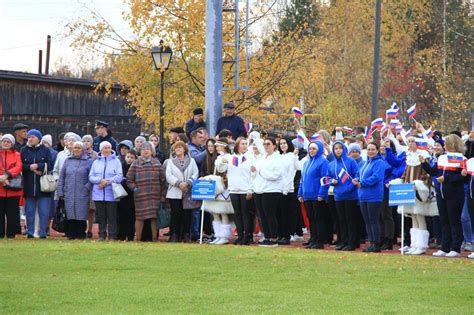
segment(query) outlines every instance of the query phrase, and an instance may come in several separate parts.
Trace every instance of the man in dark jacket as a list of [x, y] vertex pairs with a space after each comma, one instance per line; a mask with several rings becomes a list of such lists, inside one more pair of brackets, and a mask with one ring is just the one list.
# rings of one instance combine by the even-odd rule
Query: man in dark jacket
[[116, 148], [117, 144], [116, 140], [112, 137], [111, 133], [108, 128], [109, 124], [107, 122], [98, 120], [96, 122], [95, 128], [97, 136], [97, 137], [94, 138], [93, 145], [93, 150], [98, 153], [100, 152], [100, 148], [99, 147], [101, 142], [106, 141], [108, 141], [112, 146], [112, 150], [116, 152]]
[[27, 135], [28, 125], [21, 123], [19, 123], [14, 125], [14, 129], [15, 143], [14, 147], [16, 151], [20, 152], [22, 148], [26, 145], [27, 141]]
[[219, 133], [221, 130], [226, 129], [231, 130], [234, 140], [240, 137], [246, 137], [246, 131], [243, 119], [235, 114], [235, 108], [234, 104], [230, 103], [226, 103], [224, 106], [224, 110], [225, 116], [220, 118], [217, 123], [217, 128], [216, 133]]
[[193, 112], [193, 119], [191, 119], [187, 122], [185, 126], [187, 138], [190, 139], [191, 135], [190, 135], [192, 131], [199, 129], [197, 128], [201, 128], [208, 129], [204, 120], [203, 109], [201, 108], [195, 108]]
[[469, 136], [466, 142], [465, 143], [466, 149], [466, 153], [465, 155], [467, 159], [469, 159], [474, 157], [474, 130], [472, 130], [469, 134]]

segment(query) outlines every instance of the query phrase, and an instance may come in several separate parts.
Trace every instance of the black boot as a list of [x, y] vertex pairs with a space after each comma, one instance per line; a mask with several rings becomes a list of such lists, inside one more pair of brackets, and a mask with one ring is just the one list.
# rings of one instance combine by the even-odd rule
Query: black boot
[[381, 251], [380, 244], [379, 242], [372, 242], [370, 247], [367, 250], [367, 252], [379, 252]]
[[393, 243], [392, 239], [386, 238], [385, 238], [383, 242], [381, 247], [379, 248], [382, 250], [393, 250]]
[[179, 242], [179, 238], [177, 234], [173, 233], [173, 235], [172, 233], [168, 241], [168, 242], [175, 243]]

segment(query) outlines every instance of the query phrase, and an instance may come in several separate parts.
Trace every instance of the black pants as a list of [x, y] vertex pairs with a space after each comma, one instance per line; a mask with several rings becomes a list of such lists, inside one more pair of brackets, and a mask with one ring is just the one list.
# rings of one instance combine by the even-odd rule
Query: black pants
[[303, 230], [301, 230], [305, 227], [300, 202], [299, 202], [295, 193], [291, 194], [290, 195], [291, 221], [290, 226], [290, 234], [293, 235], [303, 236]]
[[333, 242], [334, 234], [336, 234], [338, 243], [341, 238], [341, 234], [339, 224], [338, 214], [335, 203], [334, 195], [328, 195], [327, 210], [323, 212], [324, 219], [326, 226], [327, 231], [324, 237], [324, 242], [330, 244]]
[[117, 202], [111, 201], [95, 201], [96, 209], [96, 221], [99, 226], [99, 239], [106, 239], [108, 234], [109, 240], [117, 240]]
[[123, 204], [119, 202], [117, 213], [118, 219], [118, 232], [117, 236], [119, 240], [124, 240], [133, 241], [135, 233], [135, 207], [130, 207], [128, 203]]
[[386, 189], [384, 193], [384, 199], [382, 203], [380, 214], [380, 228], [381, 238], [384, 239], [388, 239], [393, 240], [395, 232], [395, 226], [393, 218], [392, 209], [393, 208], [389, 206], [388, 194], [388, 190]]
[[246, 200], [246, 194], [230, 194], [231, 200], [232, 205], [234, 210], [234, 217], [235, 223], [237, 230], [238, 235], [238, 239], [243, 240], [252, 240], [253, 238], [254, 222], [252, 210], [251, 211], [253, 200]]
[[185, 234], [190, 234], [191, 230], [192, 210], [183, 209], [183, 203], [182, 199], [169, 199], [171, 210], [171, 215], [170, 226], [172, 233], [177, 235], [179, 239], [183, 238]]
[[337, 240], [340, 245], [348, 245], [355, 248], [358, 244], [358, 237], [357, 210], [357, 200], [342, 200], [340, 201], [335, 201], [339, 223], [340, 234], [341, 238]]
[[67, 228], [66, 235], [68, 239], [85, 239], [86, 235], [87, 221], [85, 220], [67, 220]]
[[467, 200], [468, 206], [468, 210], [471, 222], [471, 226], [474, 231], [474, 199], [471, 199], [469, 195]]
[[437, 202], [442, 228], [442, 246], [441, 250], [445, 252], [455, 251], [459, 253], [461, 252], [461, 247], [463, 239], [462, 227], [461, 220], [461, 216], [464, 203], [464, 198], [450, 199], [443, 199], [441, 195], [437, 195]]
[[281, 199], [282, 193], [264, 193], [262, 194], [255, 194], [255, 199], [256, 205], [259, 211], [263, 231], [266, 238], [272, 239], [276, 239], [278, 235], [278, 223], [276, 215], [278, 210], [279, 203]]
[[309, 200], [304, 202], [308, 217], [310, 225], [310, 243], [315, 243], [322, 244], [326, 241], [328, 232], [327, 222], [328, 210], [328, 205], [326, 201]]
[[278, 238], [283, 238], [289, 240], [290, 238], [290, 231], [292, 212], [292, 203], [291, 205], [292, 198], [292, 194], [294, 200], [294, 193], [289, 193], [285, 195], [282, 194], [277, 213], [278, 229]]
[[[17, 224], [19, 220], [19, 197], [0, 197], [0, 238], [4, 238], [6, 233], [7, 238], [14, 238], [16, 233], [17, 228]], [[5, 218], [6, 220], [6, 231], [5, 228]]]

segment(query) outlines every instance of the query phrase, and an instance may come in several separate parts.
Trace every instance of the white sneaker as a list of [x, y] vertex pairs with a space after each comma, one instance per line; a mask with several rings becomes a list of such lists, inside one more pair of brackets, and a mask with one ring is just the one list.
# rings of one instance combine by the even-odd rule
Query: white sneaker
[[304, 240], [303, 236], [299, 236], [295, 234], [296, 235], [292, 235], [290, 239], [291, 242], [295, 242], [302, 241]]
[[467, 256], [467, 258], [472, 259], [474, 259], [474, 252], [472, 253], [471, 254]]
[[224, 245], [229, 243], [229, 240], [224, 238], [218, 238], [220, 239], [216, 242], [212, 244], [216, 245]]
[[214, 244], [220, 240], [220, 237], [216, 237], [213, 241], [209, 242], [209, 244]]
[[414, 255], [420, 255], [425, 253], [427, 251], [423, 248], [416, 248], [415, 250], [409, 253], [409, 254]]
[[439, 257], [444, 257], [448, 254], [447, 253], [441, 250], [439, 250], [431, 255], [434, 255], [432, 256]]
[[399, 251], [406, 253], [411, 250], [411, 247], [407, 246], [405, 246], [401, 248], [400, 247]]
[[464, 251], [470, 251], [471, 251], [471, 253], [473, 248], [472, 243], [468, 243], [470, 242], [466, 243], [465, 243], [463, 247]]
[[447, 255], [446, 253], [446, 257], [459, 257], [461, 256], [460, 253], [459, 253], [455, 251], [450, 251]]

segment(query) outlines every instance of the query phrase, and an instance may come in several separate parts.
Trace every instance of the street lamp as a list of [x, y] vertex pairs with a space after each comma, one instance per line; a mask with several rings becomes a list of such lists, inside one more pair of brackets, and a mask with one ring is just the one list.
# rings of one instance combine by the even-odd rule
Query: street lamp
[[151, 52], [156, 70], [160, 71], [161, 78], [160, 83], [160, 141], [160, 145], [163, 152], [164, 152], [164, 73], [168, 68], [171, 61], [172, 55], [172, 49], [168, 46], [164, 46], [162, 39], [160, 42], [160, 46], [152, 48]]

